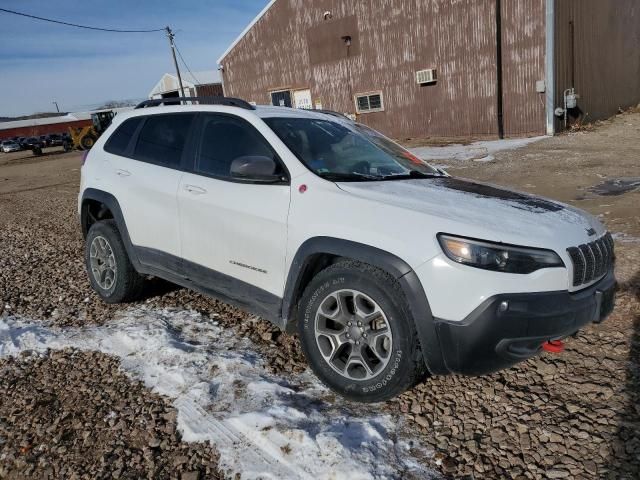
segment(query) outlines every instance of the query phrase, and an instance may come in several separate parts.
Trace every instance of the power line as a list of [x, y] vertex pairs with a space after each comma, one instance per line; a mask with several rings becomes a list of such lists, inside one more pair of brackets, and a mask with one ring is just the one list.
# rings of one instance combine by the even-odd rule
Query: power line
[[103, 31], [107, 32], [126, 33], [147, 33], [164, 31], [166, 29], [134, 30], [115, 29], [96, 27], [76, 24], [52, 19], [37, 16], [24, 13], [2, 8], [0, 8], [0, 11], [29, 18], [43, 21], [53, 23], [85, 29]]
[[199, 81], [193, 73], [185, 61], [177, 45], [174, 40], [174, 45], [177, 52], [183, 64], [198, 85], [200, 85]]

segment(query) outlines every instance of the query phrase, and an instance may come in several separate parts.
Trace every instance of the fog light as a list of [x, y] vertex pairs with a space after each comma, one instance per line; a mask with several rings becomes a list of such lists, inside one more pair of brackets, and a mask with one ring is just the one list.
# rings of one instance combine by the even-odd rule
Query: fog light
[[499, 310], [501, 313], [506, 312], [509, 308], [509, 302], [507, 301], [502, 301], [499, 306]]

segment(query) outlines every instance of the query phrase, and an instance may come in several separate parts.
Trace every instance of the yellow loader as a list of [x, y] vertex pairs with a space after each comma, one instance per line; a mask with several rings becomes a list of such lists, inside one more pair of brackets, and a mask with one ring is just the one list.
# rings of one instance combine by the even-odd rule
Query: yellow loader
[[80, 150], [87, 150], [91, 149], [99, 137], [110, 125], [115, 115], [114, 111], [102, 111], [91, 114], [92, 124], [93, 125], [79, 128], [69, 127], [69, 131], [73, 144], [73, 148]]

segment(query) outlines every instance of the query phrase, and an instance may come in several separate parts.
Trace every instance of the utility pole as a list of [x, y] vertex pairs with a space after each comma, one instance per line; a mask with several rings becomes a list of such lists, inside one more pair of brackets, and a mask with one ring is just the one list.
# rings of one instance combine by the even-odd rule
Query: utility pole
[[57, 112], [60, 113], [60, 111], [57, 101], [54, 101], [51, 103], [55, 104]]
[[167, 25], [166, 30], [170, 45], [172, 55], [179, 83], [180, 90], [181, 94], [181, 97], [185, 97], [184, 89], [180, 72], [178, 63], [176, 57], [175, 47], [174, 40], [174, 35], [170, 27]]

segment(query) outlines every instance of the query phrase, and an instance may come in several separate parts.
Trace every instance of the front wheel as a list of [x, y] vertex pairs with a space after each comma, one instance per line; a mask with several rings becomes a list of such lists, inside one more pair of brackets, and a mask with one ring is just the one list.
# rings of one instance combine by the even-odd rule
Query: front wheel
[[387, 273], [369, 265], [353, 261], [343, 261], [329, 267], [320, 273], [311, 281], [304, 294], [299, 307], [300, 316], [298, 326], [303, 349], [312, 369], [320, 379], [332, 389], [349, 399], [362, 402], [379, 402], [394, 397], [412, 386], [423, 377], [426, 371], [415, 327], [399, 284]]
[[84, 150], [90, 150], [94, 145], [96, 140], [92, 135], [86, 135], [80, 140], [80, 144]]

